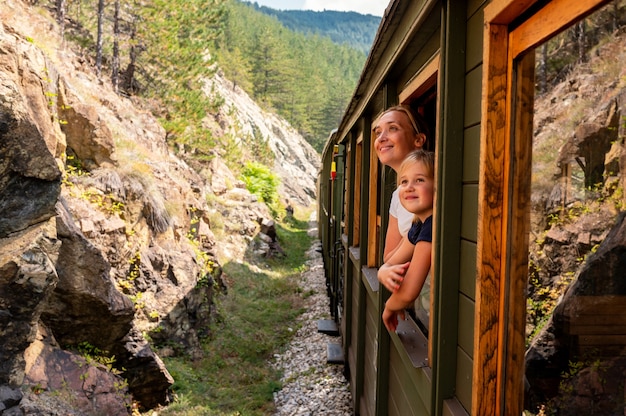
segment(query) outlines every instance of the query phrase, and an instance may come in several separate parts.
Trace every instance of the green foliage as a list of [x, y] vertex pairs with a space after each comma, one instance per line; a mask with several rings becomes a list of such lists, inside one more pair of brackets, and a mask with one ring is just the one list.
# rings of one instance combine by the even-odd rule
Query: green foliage
[[[219, 107], [219, 99], [210, 100], [202, 90], [204, 80], [213, 74], [215, 68], [207, 46], [222, 32], [225, 22], [224, 0], [194, 0], [178, 1], [152, 0], [147, 2], [131, 2], [123, 4], [121, 19], [121, 32], [116, 39], [121, 52], [119, 57], [122, 82], [121, 88], [128, 94], [138, 94], [151, 99], [155, 112], [162, 116], [161, 120], [171, 141], [191, 145], [207, 152], [214, 146], [214, 140], [209, 131], [202, 126], [202, 120], [208, 112]], [[67, 38], [77, 45], [90, 51], [95, 55], [97, 33], [97, 0], [68, 3], [67, 18], [77, 23], [77, 30], [68, 31]], [[112, 22], [113, 8], [111, 4], [107, 4], [104, 11], [106, 24], [104, 28], [103, 51], [106, 63], [112, 55], [113, 34]]]
[[144, 93], [163, 101], [167, 112], [161, 120], [172, 141], [189, 144], [207, 151], [213, 146], [214, 141], [209, 131], [202, 127], [202, 120], [208, 111], [217, 109], [219, 102], [212, 102], [203, 91], [203, 81], [212, 75], [214, 69], [207, 45], [221, 33], [224, 22], [223, 0], [192, 0], [181, 3], [163, 0], [155, 0], [145, 7], [138, 9], [138, 39], [146, 46], [143, 58], [153, 77], [144, 81]]
[[258, 12], [254, 7], [234, 0], [227, 2], [228, 18], [224, 33], [216, 40], [217, 60], [229, 79], [243, 88], [259, 102], [275, 110], [295, 127], [316, 150], [321, 151], [330, 131], [338, 125], [342, 114], [355, 87], [366, 57], [365, 53], [352, 47], [335, 43], [330, 38], [309, 32], [305, 34], [287, 29], [274, 17]]
[[329, 38], [335, 43], [349, 46], [366, 54], [369, 52], [381, 19], [379, 16], [365, 15], [354, 12], [342, 12], [327, 10], [320, 12], [305, 10], [277, 10], [252, 4], [255, 9], [265, 14], [276, 17], [283, 25], [291, 30], [305, 34], [315, 34]]
[[279, 183], [279, 179], [267, 166], [254, 162], [247, 162], [241, 174], [241, 180], [246, 184], [246, 188], [252, 193], [256, 195], [269, 206], [278, 200], [278, 195], [277, 190]]
[[[200, 0], [178, 1], [153, 0], [146, 2], [124, 3], [121, 12], [121, 31], [115, 38], [120, 50], [119, 63], [120, 88], [123, 92], [144, 97], [165, 128], [169, 142], [194, 147], [199, 158], [207, 157], [219, 143], [203, 123], [207, 113], [217, 112], [224, 99], [214, 94], [206, 94], [205, 83], [219, 67], [234, 84], [238, 85], [268, 109], [275, 111], [291, 123], [315, 149], [321, 152], [329, 132], [337, 126], [358, 81], [379, 18], [344, 12], [313, 12], [280, 14], [281, 20], [263, 13], [253, 6], [236, 0]], [[95, 56], [97, 32], [97, 0], [68, 4], [67, 17], [77, 24], [67, 31], [67, 39]], [[112, 62], [113, 44], [113, 6], [106, 4], [104, 10], [103, 64]]]
[[298, 278], [305, 263], [305, 253], [312, 242], [306, 231], [308, 225], [306, 221], [291, 218], [277, 226], [278, 239], [285, 247], [286, 257], [279, 260], [271, 260], [260, 267], [251, 267], [247, 264], [230, 262], [223, 265], [224, 275], [228, 277], [229, 284], [228, 295], [217, 299], [216, 304], [220, 318], [211, 330], [212, 338], [203, 340], [203, 358], [193, 361], [186, 357], [169, 357], [163, 359], [175, 382], [173, 387], [176, 397], [175, 402], [158, 412], [161, 416], [182, 415], [242, 415], [259, 416], [273, 413], [273, 393], [281, 388], [281, 374], [269, 364], [273, 354], [285, 346], [295, 331], [293, 324], [296, 316], [302, 312], [302, 296], [298, 287]]
[[[623, 12], [619, 12], [614, 16], [612, 8], [607, 7], [597, 13], [593, 14], [550, 39], [543, 45], [542, 52], [545, 56], [545, 63], [543, 59], [537, 59], [537, 73], [544, 73], [545, 79], [540, 84], [546, 82], [548, 92], [551, 87], [564, 80], [576, 64], [588, 61], [595, 49], [610, 38], [618, 27], [624, 24]], [[609, 59], [611, 66], [618, 65], [621, 69], [620, 60], [612, 56]], [[613, 75], [620, 72], [620, 68], [609, 71], [604, 67], [604, 72]], [[619, 9], [623, 9], [623, 1], [615, 0]]]
[[82, 355], [86, 360], [88, 364], [99, 364], [107, 368], [107, 370], [115, 374], [120, 374], [120, 371], [114, 368], [114, 365], [116, 361], [115, 356], [111, 356], [109, 357], [107, 352], [100, 349], [87, 342], [81, 342], [77, 347], [78, 353]]

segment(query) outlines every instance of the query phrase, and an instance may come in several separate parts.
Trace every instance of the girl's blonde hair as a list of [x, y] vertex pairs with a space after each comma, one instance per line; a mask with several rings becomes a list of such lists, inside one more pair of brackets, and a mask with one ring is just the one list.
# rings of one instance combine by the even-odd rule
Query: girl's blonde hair
[[414, 163], [419, 162], [423, 163], [427, 169], [428, 173], [431, 178], [434, 178], [434, 152], [428, 151], [421, 149], [416, 149], [418, 150], [411, 151], [405, 158], [399, 168], [398, 173], [398, 181], [402, 174], [408, 167]]

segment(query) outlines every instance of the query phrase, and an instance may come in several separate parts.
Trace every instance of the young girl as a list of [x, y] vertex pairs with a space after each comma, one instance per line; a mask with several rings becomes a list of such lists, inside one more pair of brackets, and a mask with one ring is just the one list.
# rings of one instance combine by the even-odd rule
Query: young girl
[[414, 221], [408, 234], [408, 238], [403, 240], [399, 247], [387, 261], [379, 268], [378, 278], [392, 293], [385, 306], [382, 316], [383, 321], [388, 330], [395, 331], [398, 323], [398, 316], [404, 319], [404, 309], [411, 306], [420, 293], [430, 270], [431, 262], [433, 200], [434, 196], [434, 153], [421, 150], [417, 150], [410, 153], [401, 164], [398, 173], [398, 186], [400, 202], [406, 209], [414, 214]]

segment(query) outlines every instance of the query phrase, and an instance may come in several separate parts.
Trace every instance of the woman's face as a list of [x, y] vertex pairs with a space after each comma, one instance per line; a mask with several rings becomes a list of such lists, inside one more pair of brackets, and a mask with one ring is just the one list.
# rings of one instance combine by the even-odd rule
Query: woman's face
[[401, 111], [394, 110], [383, 114], [374, 128], [373, 131], [375, 139], [374, 144], [375, 150], [381, 163], [388, 166], [397, 171], [400, 165], [408, 153], [423, 146], [423, 136], [415, 132], [406, 114]]

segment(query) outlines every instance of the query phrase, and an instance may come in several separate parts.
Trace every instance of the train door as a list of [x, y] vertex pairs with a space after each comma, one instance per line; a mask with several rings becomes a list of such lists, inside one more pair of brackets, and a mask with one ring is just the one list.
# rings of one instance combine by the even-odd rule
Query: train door
[[330, 220], [329, 240], [332, 244], [329, 248], [329, 258], [330, 262], [329, 271], [327, 275], [327, 289], [330, 302], [330, 313], [336, 323], [339, 325], [342, 317], [343, 301], [343, 269], [344, 247], [341, 240], [345, 225], [345, 217], [346, 213], [344, 204], [346, 184], [345, 179], [344, 146], [340, 144], [334, 144], [332, 152], [332, 157], [330, 177], [329, 199], [332, 212]]
[[[594, 0], [513, 1], [492, 1], [484, 10], [484, 56], [479, 189], [479, 213], [477, 252], [477, 273], [472, 415], [482, 415], [562, 414], [624, 414], [624, 373], [613, 381], [602, 380], [601, 372], [596, 372], [597, 378], [587, 377], [586, 382], [596, 382], [593, 388], [566, 383], [569, 391], [551, 392], [556, 395], [565, 393], [568, 404], [562, 408], [525, 408], [526, 392], [535, 387], [525, 376], [526, 322], [529, 235], [533, 161], [541, 155], [533, 151], [533, 105], [535, 101], [535, 50], [548, 40], [610, 2]], [[611, 412], [606, 407], [582, 408], [594, 396], [608, 390], [611, 383], [619, 384]], [[608, 296], [593, 298], [587, 292], [576, 302], [579, 307], [585, 302], [615, 302], [615, 296], [623, 300], [626, 293], [612, 293]], [[595, 303], [597, 313], [617, 312], [623, 325], [624, 315], [621, 307]], [[602, 325], [606, 337], [622, 337], [620, 325]], [[571, 381], [573, 371], [570, 360], [561, 371], [561, 376]], [[573, 321], [584, 318], [599, 323], [602, 317], [581, 315], [569, 316]], [[625, 359], [623, 346], [609, 362]], [[576, 357], [575, 351], [568, 349], [569, 358]], [[556, 380], [556, 389], [563, 385]], [[595, 361], [601, 367], [603, 361]]]

